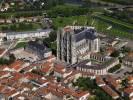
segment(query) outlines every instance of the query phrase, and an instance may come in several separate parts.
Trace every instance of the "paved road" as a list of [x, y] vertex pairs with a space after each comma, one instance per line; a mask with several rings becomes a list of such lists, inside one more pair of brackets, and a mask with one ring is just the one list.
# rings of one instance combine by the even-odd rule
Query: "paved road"
[[128, 42], [127, 47], [128, 47], [132, 48], [133, 51], [133, 41], [133, 40], [130, 40], [124, 39]]
[[5, 56], [9, 50], [13, 47], [14, 47], [15, 44], [16, 46], [17, 41], [13, 41], [11, 44], [10, 43], [8, 47], [6, 47], [6, 49], [2, 55], [1, 57]]
[[132, 72], [133, 68], [125, 67], [127, 66], [121, 66], [124, 68], [122, 68], [114, 74], [113, 73], [114, 77], [118, 77], [116, 78], [120, 77], [122, 78], [126, 77], [126, 73], [128, 72]]

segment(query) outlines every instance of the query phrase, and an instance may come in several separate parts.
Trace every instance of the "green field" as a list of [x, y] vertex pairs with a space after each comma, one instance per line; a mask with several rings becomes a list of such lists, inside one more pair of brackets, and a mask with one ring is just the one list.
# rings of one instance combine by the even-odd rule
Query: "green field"
[[16, 49], [25, 47], [27, 44], [27, 42], [19, 42], [14, 48]]
[[44, 15], [42, 14], [46, 12], [42, 10], [39, 11], [25, 11], [17, 12], [19, 11], [15, 12], [6, 12], [0, 13], [0, 18], [8, 18], [17, 17], [15, 18], [24, 17], [28, 17], [39, 16]]
[[131, 0], [100, 0], [98, 1], [103, 1], [113, 3], [122, 4], [126, 5], [124, 4], [128, 5], [131, 4], [129, 5], [133, 4], [133, 1]]
[[[127, 31], [128, 30], [124, 30], [121, 28], [123, 28], [122, 26], [118, 24], [116, 28], [116, 24], [115, 26], [114, 23], [112, 23], [102, 20], [101, 19], [90, 16], [73, 16], [71, 17], [61, 17], [53, 18], [53, 22], [55, 29], [58, 29], [59, 27], [63, 27], [67, 25], [74, 25], [75, 22], [75, 25], [86, 25], [95, 27], [97, 31], [108, 35], [121, 37], [126, 38], [133, 39], [133, 34]], [[106, 28], [110, 27], [111, 26], [113, 27], [109, 30]]]
[[42, 25], [39, 23], [17, 23], [13, 24], [1, 24], [0, 27], [0, 31], [17, 31], [15, 32], [23, 31], [27, 31], [36, 30], [42, 28]]
[[70, 17], [61, 17], [53, 18], [53, 24], [56, 29], [60, 28], [58, 27], [63, 27], [67, 25], [73, 25], [74, 23], [74, 22], [78, 24], [76, 25], [83, 25], [87, 22], [85, 21], [89, 21], [88, 17], [86, 16], [74, 16]]
[[113, 73], [120, 69], [121, 67], [121, 65], [119, 64], [109, 69], [108, 72]]
[[94, 17], [96, 17], [102, 20], [113, 23], [114, 24], [122, 26], [129, 29], [133, 30], [133, 25], [119, 20], [108, 16], [100, 15], [94, 15]]

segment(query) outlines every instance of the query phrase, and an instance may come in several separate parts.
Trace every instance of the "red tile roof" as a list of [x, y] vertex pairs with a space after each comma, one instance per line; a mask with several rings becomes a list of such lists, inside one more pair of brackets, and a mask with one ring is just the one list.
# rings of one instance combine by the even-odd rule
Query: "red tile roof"
[[133, 86], [131, 87], [129, 87], [125, 89], [124, 88], [124, 92], [128, 94], [129, 96], [132, 92], [133, 94]]
[[87, 91], [77, 91], [79, 92], [75, 92], [73, 95], [74, 97], [79, 98], [87, 94], [88, 94], [89, 97], [90, 93]]
[[97, 75], [96, 80], [97, 85], [103, 85], [104, 84], [105, 86], [105, 83], [102, 78], [103, 77], [98, 76]]
[[129, 52], [128, 55], [129, 57], [133, 57], [133, 51], [131, 52]]
[[62, 65], [57, 64], [56, 66], [55, 64], [54, 71], [59, 73], [61, 74], [64, 74], [65, 70], [64, 66]]
[[0, 49], [0, 55], [6, 50], [2, 48], [1, 48]]
[[0, 77], [1, 77], [10, 73], [11, 72], [5, 71], [0, 71]]
[[0, 65], [0, 70], [2, 71], [6, 68], [8, 68], [8, 66], [6, 65]]
[[30, 72], [26, 72], [28, 73], [25, 73], [24, 77], [25, 75], [25, 78], [32, 79], [37, 79], [41, 78], [41, 76]]
[[24, 62], [20, 60], [17, 60], [14, 62], [10, 65], [9, 64], [9, 68], [16, 69], [14, 70], [19, 70], [22, 66], [24, 63]]
[[109, 75], [107, 77], [106, 75], [106, 80], [108, 83], [109, 84], [113, 86], [113, 87], [117, 89], [117, 87], [118, 89], [120, 85], [118, 81], [116, 81], [116, 79]]
[[[53, 91], [57, 93], [59, 93], [63, 95], [65, 95], [67, 94], [77, 98], [79, 98], [87, 94], [89, 95], [89, 92], [88, 91], [76, 91], [72, 89], [67, 87], [61, 86], [57, 84], [52, 84], [50, 83], [48, 84], [48, 88], [50, 91]], [[63, 94], [62, 94], [63, 93]]]
[[53, 63], [51, 62], [47, 62], [41, 65], [42, 66], [42, 70], [41, 68], [40, 71], [46, 73], [50, 71], [53, 67]]
[[127, 78], [129, 82], [132, 81], [133, 81], [133, 75], [129, 75], [131, 76], [127, 76], [129, 77]]
[[119, 97], [119, 95], [113, 90], [108, 86], [107, 85], [100, 87], [108, 94], [112, 97], [114, 98], [115, 97]]

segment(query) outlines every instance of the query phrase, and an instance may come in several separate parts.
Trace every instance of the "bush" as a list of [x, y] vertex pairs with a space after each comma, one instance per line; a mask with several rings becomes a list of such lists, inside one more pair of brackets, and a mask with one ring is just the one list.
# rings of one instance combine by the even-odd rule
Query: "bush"
[[85, 78], [81, 77], [76, 81], [78, 82], [74, 83], [74, 85], [79, 87], [84, 90], [88, 90], [94, 94], [95, 96], [96, 94], [95, 100], [112, 100], [112, 98], [101, 89], [97, 86], [95, 80], [89, 79], [91, 78]]
[[12, 53], [11, 55], [10, 53], [9, 58], [10, 59], [0, 58], [0, 65], [8, 65], [12, 63], [17, 59], [15, 57]]
[[108, 72], [112, 73], [116, 71], [121, 68], [121, 64], [119, 64], [109, 69]]
[[113, 52], [110, 56], [114, 57], [118, 57], [120, 53], [117, 49], [116, 51]]

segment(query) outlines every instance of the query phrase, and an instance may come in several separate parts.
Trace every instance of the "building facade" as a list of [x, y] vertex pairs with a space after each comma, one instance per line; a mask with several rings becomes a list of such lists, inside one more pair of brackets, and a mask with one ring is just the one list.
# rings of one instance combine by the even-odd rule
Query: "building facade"
[[97, 36], [95, 29], [93, 27], [77, 26], [67, 26], [67, 27], [59, 29], [57, 36], [57, 58], [58, 60], [72, 64], [73, 64], [79, 61], [80, 55], [83, 55], [88, 52], [99, 52], [99, 38]]
[[128, 67], [133, 68], [133, 51], [129, 53], [127, 53], [129, 54], [125, 56], [122, 61], [123, 65]]
[[7, 40], [22, 39], [27, 38], [32, 38], [39, 37], [37, 38], [42, 37], [48, 37], [50, 32], [53, 31], [51, 29], [47, 29], [45, 30], [41, 30], [33, 31], [19, 32], [0, 32], [0, 39], [5, 38], [7, 38]]
[[92, 61], [85, 60], [74, 65], [73, 67], [77, 68], [76, 69], [76, 70], [89, 73], [93, 73], [95, 75], [107, 75], [108, 74], [108, 70], [113, 67], [119, 64], [119, 60], [116, 58], [113, 58], [109, 59], [110, 60], [104, 62], [101, 64], [97, 64]]

